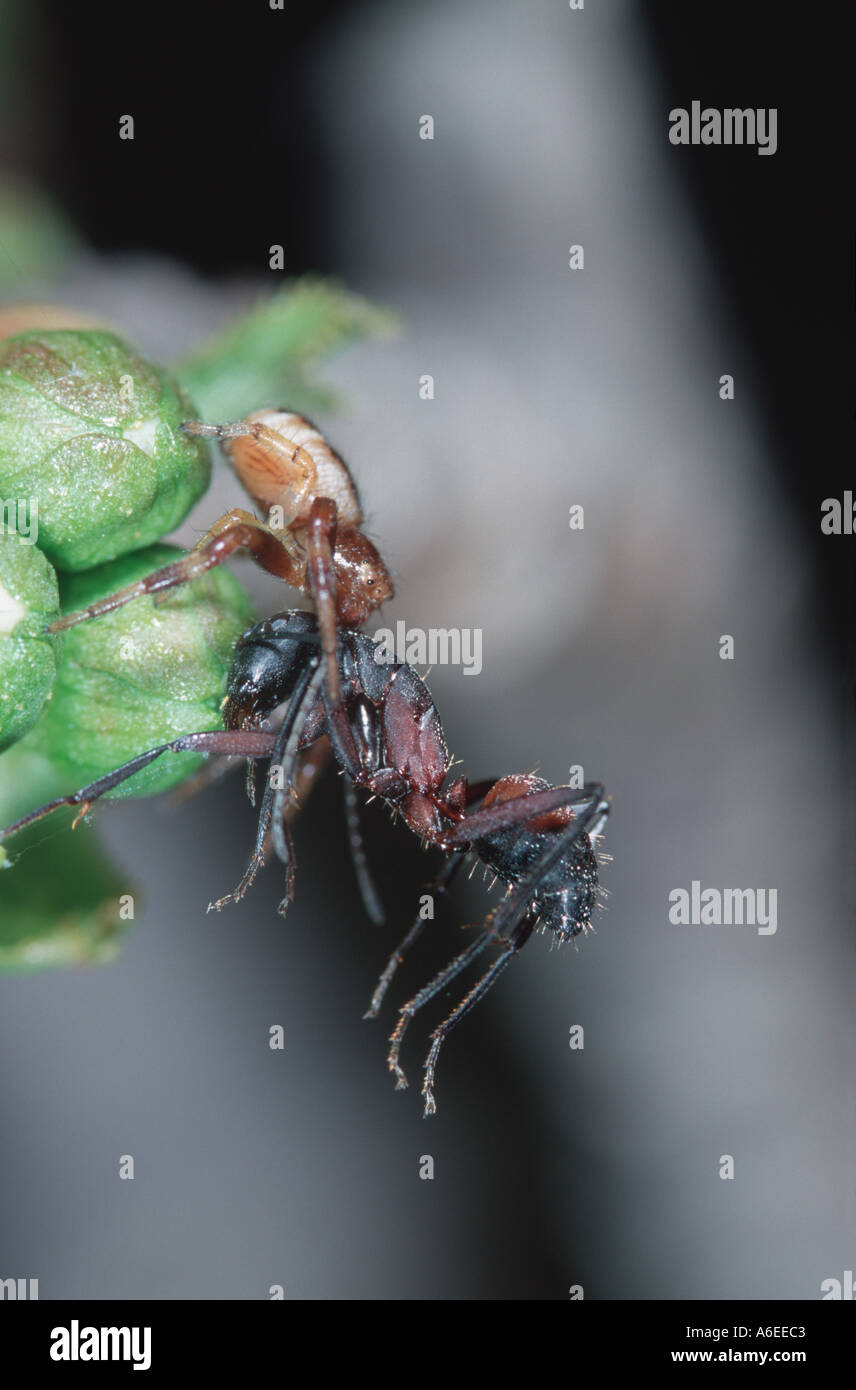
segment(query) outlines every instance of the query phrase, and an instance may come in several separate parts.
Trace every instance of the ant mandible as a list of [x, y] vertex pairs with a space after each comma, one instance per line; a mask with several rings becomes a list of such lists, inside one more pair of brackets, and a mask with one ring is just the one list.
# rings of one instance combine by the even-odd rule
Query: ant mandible
[[[244, 634], [237, 644], [224, 705], [225, 730], [186, 735], [140, 755], [72, 795], [56, 799], [0, 831], [0, 841], [61, 806], [88, 806], [164, 753], [188, 751], [268, 759], [282, 777], [268, 778], [261, 806], [255, 846], [248, 869], [235, 891], [210, 906], [218, 908], [243, 896], [263, 862], [267, 833], [286, 866], [287, 893], [279, 909], [284, 912], [293, 890], [293, 861], [285, 816], [301, 753], [326, 736], [338, 763], [352, 783], [386, 802], [419, 837], [450, 856], [432, 889], [443, 894], [467, 855], [474, 855], [506, 884], [506, 893], [473, 942], [400, 1008], [387, 1060], [399, 1090], [408, 1084], [399, 1059], [405, 1032], [413, 1016], [493, 944], [501, 949], [491, 965], [432, 1033], [422, 1090], [425, 1116], [435, 1113], [434, 1085], [438, 1055], [448, 1033], [483, 996], [537, 926], [551, 930], [561, 943], [588, 929], [599, 886], [595, 843], [605, 824], [610, 808], [599, 782], [582, 787], [551, 786], [535, 775], [514, 775], [472, 785], [462, 776], [446, 785], [451, 764], [438, 711], [421, 677], [407, 664], [378, 662], [379, 644], [355, 629], [340, 631], [336, 651], [338, 696], [330, 690], [319, 617], [298, 609], [261, 621]], [[420, 916], [391, 957], [376, 987], [367, 1016], [375, 1017], [399, 964], [425, 925]], [[286, 710], [277, 729], [259, 727], [283, 704]]]

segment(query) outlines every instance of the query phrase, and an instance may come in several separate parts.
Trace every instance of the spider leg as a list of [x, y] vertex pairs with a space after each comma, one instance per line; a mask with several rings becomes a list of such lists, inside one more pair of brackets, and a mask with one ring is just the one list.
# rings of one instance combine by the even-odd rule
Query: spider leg
[[338, 663], [338, 635], [333, 562], [339, 509], [333, 499], [322, 497], [314, 500], [310, 509], [307, 528], [307, 567], [316, 608], [323, 649], [327, 665], [327, 688], [330, 700], [335, 705], [340, 705], [341, 697]]
[[[312, 457], [304, 448], [276, 430], [257, 420], [211, 425], [200, 422], [184, 422], [181, 426], [182, 432], [199, 437], [216, 438], [221, 444], [239, 479], [260, 506], [267, 506], [275, 502], [283, 511], [282, 529], [288, 529], [298, 517], [317, 484], [317, 469]], [[256, 441], [254, 445], [246, 443], [237, 450], [229, 446], [239, 439]]]
[[71, 794], [56, 798], [0, 830], [0, 842], [62, 807], [82, 806], [84, 815], [92, 803], [167, 752], [197, 751], [202, 753], [235, 756], [269, 756], [275, 737], [272, 733], [263, 731], [228, 730], [224, 731], [209, 731], [187, 734], [136, 756], [124, 764]]
[[218, 520], [196, 547], [174, 562], [95, 602], [83, 610], [65, 615], [48, 625], [48, 632], [57, 632], [117, 610], [137, 598], [162, 592], [198, 578], [227, 559], [238, 549], [248, 549], [262, 568], [296, 588], [302, 588], [301, 562], [292, 555], [287, 533], [274, 532], [251, 513], [241, 509], [233, 509]]

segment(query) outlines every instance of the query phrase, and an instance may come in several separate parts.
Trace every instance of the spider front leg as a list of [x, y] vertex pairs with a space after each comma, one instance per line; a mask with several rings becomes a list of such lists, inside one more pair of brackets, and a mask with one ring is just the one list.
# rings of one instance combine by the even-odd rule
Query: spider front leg
[[48, 631], [57, 632], [112, 612], [142, 596], [157, 594], [191, 581], [220, 565], [239, 549], [248, 549], [262, 568], [296, 588], [302, 588], [302, 563], [289, 537], [274, 531], [250, 513], [242, 509], [233, 509], [218, 520], [196, 547], [178, 560], [99, 600], [83, 610], [63, 616], [49, 625]]
[[338, 620], [333, 562], [338, 520], [338, 509], [335, 501], [325, 497], [315, 498], [311, 506], [307, 527], [307, 567], [312, 595], [315, 602], [327, 672], [327, 694], [333, 706], [341, 706], [341, 693], [338, 664]]
[[212, 425], [199, 422], [185, 422], [181, 427], [184, 433], [199, 437], [216, 438], [222, 445], [238, 477], [253, 499], [262, 507], [275, 507], [282, 513], [280, 529], [288, 529], [309, 503], [317, 488], [317, 468], [309, 452], [279, 431], [258, 420], [249, 419], [221, 425]]

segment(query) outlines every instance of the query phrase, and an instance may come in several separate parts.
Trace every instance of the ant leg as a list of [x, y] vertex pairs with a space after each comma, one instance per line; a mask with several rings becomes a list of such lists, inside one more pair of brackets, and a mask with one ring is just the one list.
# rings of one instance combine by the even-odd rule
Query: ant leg
[[301, 564], [291, 553], [284, 538], [244, 509], [233, 509], [218, 520], [196, 547], [181, 558], [75, 613], [67, 614], [48, 625], [48, 632], [57, 632], [111, 612], [140, 597], [165, 591], [195, 579], [222, 563], [238, 549], [248, 549], [262, 568], [296, 588], [302, 587]]
[[378, 891], [371, 873], [364, 847], [359, 815], [359, 803], [354, 783], [345, 772], [343, 776], [345, 814], [351, 857], [363, 904], [369, 917], [375, 925], [382, 926], [385, 922], [385, 915]]
[[[229, 893], [216, 900], [209, 902], [206, 912], [219, 911], [229, 903], [238, 903], [252, 885], [259, 869], [263, 866], [265, 855], [265, 844], [269, 822], [269, 811], [266, 817], [264, 805], [258, 821], [255, 844], [247, 869], [235, 889]], [[277, 755], [274, 748], [271, 752], [272, 759]]]
[[[528, 874], [506, 896], [489, 919], [486, 938], [504, 945], [506, 949], [452, 1012], [432, 1034], [432, 1042], [425, 1065], [425, 1079], [422, 1092], [425, 1102], [424, 1116], [436, 1113], [434, 1086], [437, 1059], [443, 1042], [453, 1027], [484, 995], [513, 956], [522, 948], [538, 921], [533, 902], [540, 885], [553, 867], [583, 834], [596, 834], [604, 821], [609, 809], [600, 792], [600, 784], [591, 784], [596, 793], [589, 808], [547, 846]], [[510, 923], [514, 924], [508, 937], [502, 933]], [[442, 987], [437, 976], [432, 986]], [[437, 991], [430, 985], [428, 998]]]
[[[310, 712], [321, 689], [326, 667], [327, 687], [323, 697], [328, 726], [328, 736], [341, 765], [345, 780], [345, 812], [353, 864], [363, 903], [371, 920], [380, 926], [385, 922], [383, 908], [371, 875], [363, 848], [352, 777], [360, 771], [360, 759], [340, 693], [331, 695], [329, 653], [323, 645], [324, 661], [318, 665], [305, 701], [306, 714]], [[285, 750], [283, 783], [273, 810], [273, 835], [278, 856], [289, 866], [292, 859], [290, 840], [283, 812], [283, 804], [286, 791], [292, 784], [298, 750], [296, 742], [289, 750]], [[332, 636], [335, 645], [332, 655], [338, 682], [338, 635], [334, 610]], [[287, 898], [279, 905], [283, 915], [292, 894], [290, 889]], [[324, 591], [322, 586], [315, 593]]]
[[301, 751], [294, 782], [297, 797], [285, 811], [286, 820], [292, 819], [295, 814], [307, 801], [320, 774], [327, 766], [331, 751], [329, 739], [326, 735], [321, 735], [316, 742]]
[[202, 753], [235, 756], [269, 756], [276, 735], [263, 731], [236, 730], [232, 731], [210, 731], [188, 734], [138, 755], [124, 764], [70, 795], [56, 798], [0, 830], [0, 842], [62, 807], [81, 806], [80, 815], [85, 815], [95, 801], [167, 752], [197, 751]]
[[[376, 1016], [395, 973], [407, 953], [420, 935], [428, 919], [417, 916], [415, 923], [391, 957], [376, 986], [369, 1009], [363, 1016], [367, 1020]], [[433, 881], [424, 886], [423, 892], [439, 896], [444, 895], [465, 859], [465, 852], [462, 851], [451, 858]], [[494, 784], [491, 778], [476, 783], [470, 784], [465, 789], [465, 803], [469, 804], [482, 799]]]
[[360, 754], [357, 748], [347, 712], [342, 701], [335, 703], [331, 700], [328, 687], [323, 695], [328, 737], [345, 779], [345, 813], [352, 859], [363, 904], [370, 919], [378, 925], [383, 925], [385, 921], [384, 910], [363, 849], [354, 784], [360, 777], [362, 771]]
[[[293, 895], [294, 866], [289, 833], [285, 823], [284, 796], [291, 794], [294, 769], [296, 765], [299, 741], [305, 721], [305, 715], [317, 700], [317, 688], [313, 690], [314, 677], [321, 668], [319, 663], [313, 668], [310, 664], [300, 676], [279, 729], [272, 735], [273, 741], [269, 754], [268, 776], [259, 816], [255, 844], [248, 866], [236, 889], [208, 905], [208, 911], [221, 911], [226, 904], [240, 901], [251, 886], [264, 861], [265, 840], [273, 816], [280, 818], [281, 826], [274, 824], [273, 837], [275, 847], [286, 868], [287, 895], [284, 902], [289, 902]], [[278, 768], [283, 786], [275, 788], [272, 775]]]
[[[503, 829], [523, 826], [532, 819], [556, 811], [590, 802], [600, 807], [599, 827], [592, 832], [598, 834], [610, 809], [603, 785], [599, 783], [587, 783], [580, 791], [563, 785], [493, 803], [467, 815], [454, 828], [442, 834], [442, 846], [448, 849], [468, 849], [480, 838]], [[569, 826], [575, 835], [580, 833], [581, 820], [578, 816]], [[589, 812], [581, 818], [589, 821]]]
[[[327, 765], [330, 753], [330, 744], [326, 736], [322, 736], [314, 745], [301, 751], [292, 802], [285, 812], [286, 823], [290, 822], [294, 814], [305, 804], [319, 775]], [[228, 756], [208, 765], [170, 796], [170, 802], [180, 804], [236, 768], [237, 760]], [[261, 848], [262, 859], [266, 859], [272, 844], [272, 837], [268, 833]], [[257, 767], [258, 759], [247, 758], [247, 766]], [[221, 899], [223, 906], [231, 898]], [[209, 768], [211, 775], [206, 777]]]
[[413, 1016], [442, 989], [463, 970], [467, 968], [487, 946], [495, 940], [492, 930], [486, 929], [473, 943], [442, 970], [407, 1003], [400, 1009], [397, 1023], [389, 1040], [391, 1045], [388, 1055], [388, 1068], [396, 1075], [396, 1090], [406, 1089], [408, 1082], [399, 1060], [401, 1047], [406, 1030]]
[[[428, 919], [417, 916], [413, 926], [390, 957], [374, 991], [369, 1009], [363, 1016], [366, 1020], [377, 1016], [389, 986], [398, 967], [423, 930]], [[436, 879], [425, 887], [424, 891], [438, 896], [444, 894], [464, 860], [465, 855], [461, 852], [448, 861]]]
[[275, 788], [269, 778], [263, 803], [263, 815], [266, 803], [271, 807], [273, 844], [277, 855], [286, 868], [287, 894], [278, 906], [278, 911], [284, 916], [293, 895], [293, 852], [287, 820], [287, 799], [293, 803], [295, 775], [299, 752], [299, 744], [306, 718], [317, 703], [324, 680], [324, 663], [320, 660], [313, 666], [308, 667], [301, 678], [285, 719], [290, 725], [287, 736], [282, 743], [280, 784]]
[[311, 507], [307, 525], [307, 564], [312, 594], [316, 606], [322, 645], [327, 667], [327, 690], [332, 706], [341, 706], [341, 695], [338, 662], [338, 632], [333, 563], [337, 525], [338, 510], [334, 499], [316, 498]]
[[[332, 705], [327, 690], [324, 690], [326, 664], [322, 657], [307, 669], [292, 696], [286, 720], [280, 730], [282, 742], [278, 747], [276, 760], [281, 763], [282, 773], [279, 786], [274, 787], [268, 779], [259, 825], [271, 824], [274, 849], [286, 868], [288, 889], [286, 896], [279, 905], [280, 914], [285, 915], [293, 894], [293, 850], [287, 822], [288, 816], [287, 798], [294, 802], [294, 788], [301, 738], [306, 720], [322, 697], [328, 724], [326, 737], [336, 754], [346, 775], [359, 773], [360, 761], [343, 704]], [[256, 852], [261, 853], [262, 833]]]
[[528, 916], [519, 923], [505, 949], [455, 1008], [432, 1033], [430, 1049], [424, 1067], [425, 1075], [422, 1093], [425, 1102], [423, 1116], [427, 1117], [436, 1113], [436, 1104], [434, 1096], [434, 1083], [437, 1059], [443, 1042], [450, 1031], [483, 997], [530, 935], [534, 927], [534, 917]]

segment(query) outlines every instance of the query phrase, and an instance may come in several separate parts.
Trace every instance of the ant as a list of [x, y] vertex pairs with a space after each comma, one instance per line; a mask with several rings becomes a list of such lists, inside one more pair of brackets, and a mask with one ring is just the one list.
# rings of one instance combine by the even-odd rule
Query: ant
[[[589, 929], [598, 890], [598, 867], [594, 844], [604, 827], [610, 808], [601, 783], [554, 787], [531, 773], [471, 784], [462, 776], [448, 783], [451, 763], [439, 714], [424, 681], [409, 664], [378, 660], [379, 643], [353, 628], [339, 630], [336, 649], [337, 684], [331, 689], [321, 616], [295, 609], [255, 624], [237, 642], [224, 705], [224, 730], [186, 735], [143, 753], [79, 791], [47, 804], [0, 831], [0, 841], [62, 806], [79, 806], [84, 815], [94, 801], [166, 752], [199, 751], [207, 754], [267, 758], [280, 777], [269, 776], [261, 804], [255, 846], [247, 871], [235, 891], [208, 907], [217, 909], [244, 896], [263, 862], [268, 832], [286, 869], [286, 896], [279, 908], [284, 913], [293, 892], [293, 861], [286, 815], [302, 752], [327, 737], [336, 760], [351, 783], [387, 803], [422, 840], [450, 856], [431, 889], [443, 894], [466, 857], [473, 854], [506, 884], [506, 893], [473, 942], [400, 1008], [390, 1040], [388, 1065], [400, 1090], [408, 1084], [399, 1059], [405, 1033], [413, 1016], [492, 945], [501, 948], [490, 966], [432, 1033], [422, 1088], [425, 1116], [435, 1113], [435, 1080], [438, 1055], [448, 1033], [479, 1001], [536, 928], [550, 929], [561, 943]], [[420, 916], [391, 957], [378, 982], [366, 1017], [376, 1016], [397, 968], [425, 925]], [[284, 704], [285, 710], [278, 728], [261, 727]]]
[[[109, 613], [142, 596], [158, 594], [192, 580], [224, 562], [238, 550], [248, 550], [259, 566], [315, 601], [326, 665], [328, 690], [334, 703], [340, 699], [337, 647], [339, 629], [358, 629], [395, 593], [391, 576], [375, 545], [362, 533], [363, 515], [357, 488], [347, 464], [312, 421], [286, 409], [264, 408], [235, 423], [215, 425], [192, 421], [180, 425], [185, 434], [218, 440], [239, 479], [259, 509], [268, 513], [267, 523], [243, 508], [234, 508], [220, 517], [191, 551], [178, 560], [74, 613], [63, 615], [46, 629], [53, 634]], [[373, 922], [384, 924], [383, 910], [363, 853], [356, 801], [351, 783], [345, 778], [345, 808], [351, 852], [364, 905]], [[252, 801], [254, 764], [248, 766], [248, 788]]]

